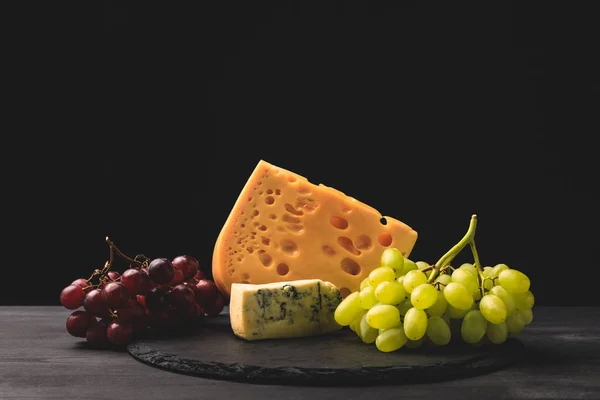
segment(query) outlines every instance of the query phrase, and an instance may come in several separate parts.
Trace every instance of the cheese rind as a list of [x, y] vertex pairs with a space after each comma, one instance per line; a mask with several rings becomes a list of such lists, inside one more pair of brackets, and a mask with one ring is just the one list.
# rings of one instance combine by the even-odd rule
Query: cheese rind
[[345, 297], [348, 293], [358, 290], [361, 281], [375, 268], [380, 265], [381, 254], [387, 247], [395, 247], [408, 257], [417, 239], [417, 233], [403, 222], [383, 215], [373, 208], [329, 186], [312, 184], [304, 177], [261, 160], [257, 165], [243, 188], [220, 232], [214, 247], [212, 265], [213, 278], [221, 293], [228, 298], [232, 283], [264, 283], [308, 279], [319, 279], [333, 283]]
[[341, 301], [340, 292], [333, 284], [316, 279], [262, 284], [233, 284], [231, 293], [229, 309], [231, 326], [235, 335], [246, 340], [253, 340], [298, 337], [317, 335], [332, 332], [342, 328], [334, 319], [334, 311]]

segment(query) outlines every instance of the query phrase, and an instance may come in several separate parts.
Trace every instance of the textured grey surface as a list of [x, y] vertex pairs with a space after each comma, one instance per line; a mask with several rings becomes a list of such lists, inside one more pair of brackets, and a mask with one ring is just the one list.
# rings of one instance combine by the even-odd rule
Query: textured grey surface
[[600, 308], [534, 308], [534, 321], [520, 337], [525, 346], [524, 355], [520, 362], [497, 371], [478, 376], [441, 382], [412, 384], [397, 386], [376, 385], [369, 387], [317, 387], [251, 384], [208, 379], [174, 373], [151, 367], [137, 361], [126, 352], [89, 350], [80, 339], [69, 336], [65, 330], [65, 321], [70, 312], [60, 307], [0, 306], [0, 400], [85, 398], [90, 399], [221, 399], [362, 399], [366, 398], [387, 399], [410, 398], [429, 399], [463, 399], [467, 398], [488, 399], [502, 398], [513, 399], [600, 399]]
[[374, 344], [364, 344], [354, 333], [347, 329], [325, 335], [312, 337], [247, 341], [237, 338], [231, 331], [228, 315], [226, 314], [207, 320], [203, 327], [196, 332], [178, 337], [146, 338], [131, 344], [127, 349], [135, 358], [152, 366], [190, 375], [218, 379], [270, 384], [346, 386], [380, 384], [400, 384], [453, 379], [485, 373], [507, 366], [517, 361], [523, 354], [523, 346], [520, 341], [512, 339], [501, 345], [492, 345], [475, 348], [460, 342], [446, 347], [410, 349], [404, 348], [398, 352], [383, 353], [377, 350]]

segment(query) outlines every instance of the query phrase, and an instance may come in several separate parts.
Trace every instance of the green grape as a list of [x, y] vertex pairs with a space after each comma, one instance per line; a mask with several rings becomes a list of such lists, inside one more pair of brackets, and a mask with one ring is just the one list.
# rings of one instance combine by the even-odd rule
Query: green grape
[[530, 309], [534, 306], [535, 300], [533, 293], [530, 291], [528, 291], [524, 293], [517, 293], [513, 294], [513, 295], [517, 309], [524, 310]]
[[357, 333], [363, 342], [369, 344], [375, 342], [376, 339], [379, 333], [378, 330], [370, 326], [367, 320], [367, 313], [364, 313], [357, 326]]
[[379, 329], [383, 328], [385, 329], [393, 327], [400, 324], [400, 314], [399, 309], [392, 305], [382, 304], [377, 304], [368, 311], [366, 315], [367, 321], [372, 328]]
[[427, 278], [425, 274], [421, 271], [417, 270], [410, 271], [404, 276], [403, 285], [406, 291], [410, 293], [418, 286], [422, 284], [427, 283]]
[[446, 311], [448, 304], [443, 292], [443, 291], [436, 290], [437, 295], [435, 303], [433, 305], [426, 309], [426, 313], [430, 316], [442, 316]]
[[357, 332], [357, 328], [363, 315], [366, 314], [366, 310], [362, 310], [360, 314], [349, 324], [349, 327], [352, 331]]
[[[421, 261], [417, 261], [416, 264], [418, 268], [418, 270], [422, 270], [429, 267], [430, 266], [427, 262]], [[433, 270], [429, 270], [424, 272], [424, 273], [428, 279], [431, 274]]]
[[492, 275], [494, 278], [498, 277], [500, 273], [504, 270], [508, 270], [510, 268], [505, 264], [498, 264], [493, 267]]
[[451, 333], [449, 325], [439, 316], [433, 316], [428, 318], [426, 333], [428, 338], [435, 344], [439, 346], [443, 346], [449, 344], [451, 337]]
[[484, 296], [479, 303], [479, 309], [486, 320], [494, 324], [498, 324], [505, 321], [508, 313], [506, 304], [502, 300], [501, 298], [493, 294], [489, 294]]
[[442, 274], [440, 274], [435, 280], [435, 282], [439, 282], [443, 284], [444, 286], [447, 285], [452, 282], [452, 278], [451, 275], [444, 273]]
[[407, 258], [405, 258], [404, 261], [404, 267], [402, 273], [402, 275], [406, 275], [409, 271], [413, 270], [417, 270], [418, 268], [415, 262]]
[[472, 293], [468, 290], [466, 286], [460, 283], [454, 282], [450, 282], [444, 289], [444, 293], [445, 297], [449, 304], [456, 308], [463, 309], [470, 309], [474, 301]]
[[487, 322], [480, 311], [476, 310], [470, 310], [465, 316], [462, 322], [461, 327], [461, 335], [464, 341], [470, 344], [474, 344], [480, 341], [486, 332], [487, 326]]
[[487, 291], [494, 287], [493, 279], [489, 278], [489, 279], [484, 278], [484, 289]]
[[503, 322], [499, 324], [493, 324], [491, 323], [487, 324], [486, 335], [490, 342], [496, 344], [500, 344], [506, 341], [508, 334], [508, 330], [506, 322]]
[[518, 312], [522, 315], [524, 324], [526, 325], [530, 324], [533, 320], [533, 314], [532, 309], [519, 309]]
[[359, 289], [360, 290], [364, 289], [366, 287], [371, 286], [369, 279], [369, 277], [367, 277], [361, 281]]
[[376, 304], [377, 304], [377, 300], [375, 296], [375, 289], [371, 286], [367, 286], [359, 292], [359, 301], [361, 308], [366, 309], [368, 310]]
[[517, 335], [522, 332], [525, 326], [524, 319], [519, 310], [516, 312], [508, 316], [506, 320], [507, 329], [509, 333]]
[[439, 317], [446, 322], [446, 325], [447, 323], [450, 327], [450, 321], [451, 321], [449, 316], [447, 315], [449, 314], [443, 314], [443, 315]]
[[402, 273], [404, 265], [404, 258], [401, 252], [396, 248], [386, 248], [383, 252], [381, 256], [381, 267], [388, 267], [395, 271], [395, 277], [399, 277]]
[[448, 303], [447, 306], [447, 314], [449, 318], [456, 319], [460, 319], [464, 317], [471, 309], [472, 308], [466, 309], [459, 309], [455, 307]]
[[372, 270], [369, 275], [369, 281], [372, 287], [376, 288], [378, 284], [388, 281], [392, 281], [396, 279], [394, 270], [388, 267], [379, 267]]
[[528, 291], [530, 287], [530, 281], [528, 277], [520, 271], [513, 269], [503, 270], [499, 275], [498, 278], [499, 283], [510, 293], [524, 293]]
[[403, 286], [403, 283], [405, 275], [403, 275], [399, 277], [396, 280], [396, 282]]
[[477, 277], [472, 275], [467, 269], [459, 269], [454, 270], [451, 276], [453, 282], [459, 283], [463, 284], [467, 288], [470, 293], [475, 293], [478, 289], [478, 282]]
[[407, 293], [402, 285], [395, 281], [390, 282], [383, 282], [379, 284], [375, 290], [374, 295], [377, 301], [383, 304], [389, 304], [394, 305], [398, 304], [403, 301]]
[[401, 316], [405, 316], [407, 311], [413, 307], [412, 302], [411, 304], [411, 299], [407, 298], [398, 305], [398, 308]]
[[482, 271], [484, 278], [493, 278], [493, 267], [487, 266], [485, 267], [484, 267]]
[[512, 314], [516, 308], [516, 304], [514, 296], [501, 286], [495, 286], [489, 290], [489, 294], [498, 296], [505, 304], [507, 309], [507, 315]]
[[417, 340], [421, 338], [425, 335], [427, 328], [427, 323], [428, 319], [427, 315], [424, 310], [419, 309], [412, 307], [414, 308], [409, 309], [404, 318], [404, 331], [408, 339], [413, 340]]
[[379, 351], [383, 352], [391, 352], [397, 350], [407, 343], [407, 338], [402, 328], [403, 327], [394, 327], [385, 330], [378, 335], [375, 341], [376, 346]]
[[360, 315], [363, 309], [360, 305], [359, 296], [359, 292], [353, 292], [342, 300], [340, 304], [336, 308], [334, 314], [334, 318], [337, 323], [342, 326], [346, 326], [350, 324], [354, 319]]
[[437, 291], [434, 286], [428, 283], [425, 283], [418, 286], [412, 291], [411, 296], [411, 302], [415, 308], [423, 310], [428, 308], [432, 306], [436, 302], [437, 298]]
[[478, 273], [477, 268], [472, 264], [468, 263], [464, 263], [458, 268], [454, 270], [461, 270], [467, 272], [477, 279]]
[[423, 336], [423, 337], [417, 340], [407, 340], [406, 344], [405, 345], [406, 348], [415, 349], [421, 347], [425, 340], [426, 336]]

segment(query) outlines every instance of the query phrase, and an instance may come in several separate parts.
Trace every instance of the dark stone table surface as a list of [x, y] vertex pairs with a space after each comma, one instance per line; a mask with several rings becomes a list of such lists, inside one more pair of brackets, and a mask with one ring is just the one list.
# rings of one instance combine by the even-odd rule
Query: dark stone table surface
[[391, 386], [353, 387], [320, 387], [265, 385], [212, 380], [169, 372], [140, 363], [125, 352], [87, 349], [80, 339], [72, 337], [65, 331], [65, 321], [70, 311], [58, 306], [0, 306], [0, 400], [25, 399], [225, 399], [381, 399], [428, 398], [444, 400], [449, 399], [600, 399], [600, 307], [563, 308], [559, 307], [534, 307], [534, 320], [519, 337], [525, 345], [525, 353], [520, 362], [502, 370], [479, 376], [442, 382]]

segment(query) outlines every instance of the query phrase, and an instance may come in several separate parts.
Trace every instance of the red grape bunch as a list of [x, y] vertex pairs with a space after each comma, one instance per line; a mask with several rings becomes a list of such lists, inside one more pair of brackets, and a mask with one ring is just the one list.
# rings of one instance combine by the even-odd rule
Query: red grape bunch
[[[60, 295], [60, 302], [67, 309], [74, 310], [67, 319], [66, 328], [69, 334], [76, 337], [85, 338], [90, 346], [101, 348], [122, 346], [131, 342], [136, 336], [152, 329], [174, 334], [184, 328], [193, 327], [200, 323], [205, 316], [212, 317], [219, 315], [224, 307], [224, 299], [214, 283], [203, 274], [197, 259], [188, 255], [180, 255], [171, 260], [164, 258], [150, 259], [141, 254], [132, 259], [120, 251], [109, 238], [106, 238], [110, 251], [110, 258], [101, 269], [96, 269], [88, 279], [79, 278], [63, 289]], [[115, 253], [128, 263], [128, 268], [121, 273], [112, 270]]]

